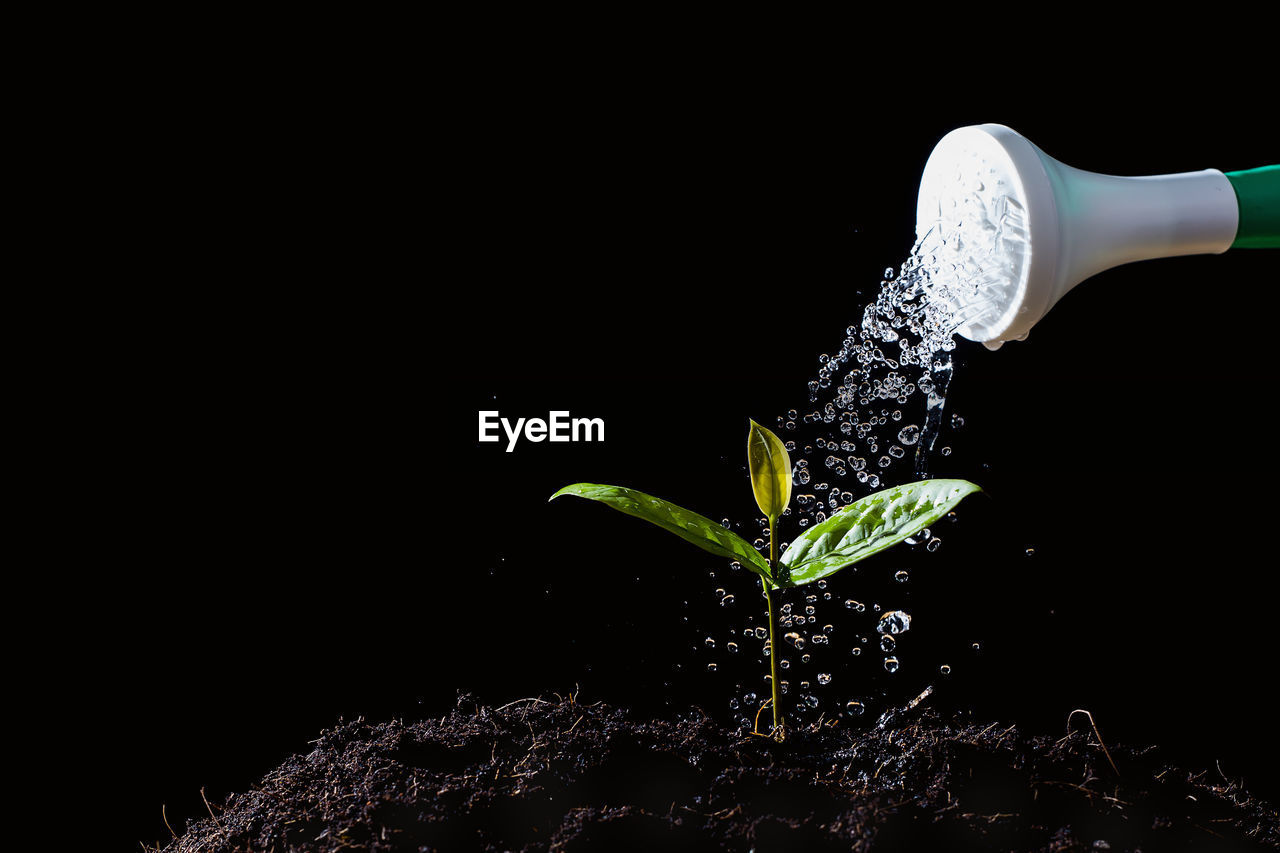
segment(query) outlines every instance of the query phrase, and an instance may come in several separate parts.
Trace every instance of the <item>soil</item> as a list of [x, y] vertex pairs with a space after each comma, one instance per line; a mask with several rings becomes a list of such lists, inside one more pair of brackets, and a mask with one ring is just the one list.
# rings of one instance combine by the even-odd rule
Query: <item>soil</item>
[[1280, 848], [1280, 824], [1275, 810], [1214, 770], [1189, 771], [1172, 765], [1157, 747], [1101, 746], [1088, 721], [1077, 715], [1078, 730], [1060, 738], [1029, 735], [1012, 726], [943, 719], [929, 711], [905, 713], [882, 728], [827, 724], [792, 733], [785, 744], [728, 729], [696, 709], [677, 720], [636, 720], [626, 711], [600, 704], [529, 699], [490, 709], [463, 695], [452, 712], [439, 720], [345, 723], [323, 733], [310, 753], [290, 758], [247, 792], [230, 796], [163, 849], [168, 853], [262, 853], [292, 851], [600, 851], [1125, 850], [1255, 850]]

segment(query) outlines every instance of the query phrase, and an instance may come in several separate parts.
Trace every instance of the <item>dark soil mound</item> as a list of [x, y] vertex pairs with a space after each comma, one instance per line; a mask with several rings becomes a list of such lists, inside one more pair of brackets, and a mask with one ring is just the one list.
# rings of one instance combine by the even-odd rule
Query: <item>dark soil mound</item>
[[246, 794], [232, 795], [213, 817], [195, 822], [165, 849], [170, 853], [253, 851], [385, 851], [866, 850], [1268, 850], [1280, 844], [1277, 812], [1214, 771], [1192, 773], [1170, 765], [1157, 749], [1109, 745], [1119, 776], [1092, 734], [1076, 733], [1060, 739], [1027, 736], [1010, 726], [949, 722], [928, 714], [881, 729], [853, 730], [830, 725], [794, 733], [786, 745], [728, 730], [697, 711], [678, 721], [638, 721], [608, 706], [526, 700], [493, 710], [463, 697], [449, 717], [424, 722], [347, 723], [324, 733], [308, 755], [292, 757]]

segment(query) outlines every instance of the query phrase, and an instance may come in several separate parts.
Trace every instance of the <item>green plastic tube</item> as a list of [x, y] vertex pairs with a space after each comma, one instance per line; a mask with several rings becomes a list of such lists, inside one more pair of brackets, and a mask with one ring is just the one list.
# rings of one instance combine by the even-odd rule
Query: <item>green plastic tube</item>
[[1239, 205], [1239, 223], [1235, 240], [1230, 248], [1280, 248], [1280, 165], [1269, 165], [1253, 169], [1224, 173], [1235, 191]]

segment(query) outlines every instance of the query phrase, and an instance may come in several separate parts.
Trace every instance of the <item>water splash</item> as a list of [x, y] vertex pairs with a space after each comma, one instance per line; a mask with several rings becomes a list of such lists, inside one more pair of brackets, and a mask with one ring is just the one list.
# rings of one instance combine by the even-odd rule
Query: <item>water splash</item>
[[[999, 305], [1009, 303], [1009, 288], [1017, 287], [1027, 259], [1025, 213], [984, 166], [962, 169], [951, 194], [941, 198], [938, 212], [898, 270], [886, 269], [875, 299], [865, 307], [859, 324], [848, 326], [837, 349], [818, 358], [818, 374], [807, 383], [807, 403], [777, 417], [777, 429], [793, 459], [794, 498], [788, 515], [790, 531], [804, 531], [866, 494], [892, 484], [927, 478], [940, 433], [964, 425], [957, 414], [944, 424], [944, 410], [955, 367], [956, 336], [1000, 322]], [[831, 696], [834, 706], [820, 704], [801, 675], [813, 670], [820, 685], [832, 684], [830, 645], [837, 645], [843, 662], [862, 660], [862, 648], [880, 646], [881, 655], [866, 655], [894, 678], [911, 616], [888, 603], [869, 634], [877, 638], [871, 646], [866, 636], [842, 637], [860, 619], [875, 619], [881, 609], [827, 591], [825, 582], [785, 592], [779, 622], [787, 646], [802, 656], [785, 664], [801, 688], [793, 713], [802, 720], [813, 709], [828, 708], [852, 717], [864, 713], [869, 697]], [[748, 626], [740, 633], [759, 642], [759, 662], [769, 659], [763, 613], [747, 616]], [[844, 608], [839, 626], [816, 626], [824, 601]], [[930, 553], [940, 548], [941, 539], [926, 529], [907, 541]], [[766, 550], [767, 520], [757, 519], [756, 547]], [[752, 689], [737, 686], [744, 710], [764, 679]], [[936, 451], [941, 458], [952, 454], [951, 444]], [[902, 569], [892, 576], [904, 583], [910, 575]], [[930, 695], [927, 689], [908, 708]]]

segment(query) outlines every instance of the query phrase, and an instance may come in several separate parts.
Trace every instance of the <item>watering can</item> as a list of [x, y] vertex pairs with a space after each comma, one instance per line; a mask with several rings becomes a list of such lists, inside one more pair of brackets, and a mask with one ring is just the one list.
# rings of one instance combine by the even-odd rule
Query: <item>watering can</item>
[[917, 203], [917, 238], [923, 245], [928, 234], [947, 242], [953, 257], [973, 244], [981, 256], [964, 261], [969, 276], [977, 276], [978, 285], [948, 293], [962, 336], [995, 350], [1008, 340], [1021, 340], [1067, 291], [1099, 272], [1134, 261], [1193, 254], [1217, 254], [1232, 248], [1280, 248], [1280, 164], [1227, 173], [1212, 170], [1142, 177], [1118, 177], [1079, 170], [1052, 158], [1020, 134], [1003, 125], [987, 124], [957, 128], [938, 141], [923, 170]]

